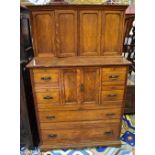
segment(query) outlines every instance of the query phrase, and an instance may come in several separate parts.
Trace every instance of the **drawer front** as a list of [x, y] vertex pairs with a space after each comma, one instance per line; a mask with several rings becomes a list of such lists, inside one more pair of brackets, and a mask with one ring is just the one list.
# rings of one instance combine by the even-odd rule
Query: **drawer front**
[[102, 91], [106, 91], [109, 90], [107, 91], [111, 90], [109, 91], [114, 90], [124, 90], [125, 87], [121, 85], [112, 85], [114, 86], [108, 85], [102, 85]]
[[116, 84], [114, 83], [118, 84], [116, 83], [120, 84], [124, 84], [126, 76], [126, 72], [102, 72], [102, 84], [109, 82], [111, 83], [109, 84]]
[[121, 108], [114, 108], [112, 109], [95, 110], [89, 110], [67, 111], [53, 111], [49, 112], [47, 111], [43, 112], [39, 112], [40, 123], [41, 122], [61, 122], [78, 121], [93, 121], [100, 120], [109, 119], [109, 123], [113, 118], [120, 118], [121, 114]]
[[114, 108], [121, 107], [123, 102], [122, 100], [120, 101], [121, 100], [115, 101], [103, 101], [102, 103], [102, 99], [100, 103], [101, 104], [96, 105], [92, 104], [91, 105], [89, 104], [81, 105], [83, 104], [72, 105], [56, 104], [58, 105], [54, 104], [47, 103], [45, 104], [38, 104], [38, 111], [41, 111], [39, 112], [44, 111], [42, 112], [47, 111], [54, 111], [52, 110], [60, 111], [77, 110], [99, 110], [107, 108]]
[[54, 70], [48, 69], [50, 70], [46, 69], [48, 70], [42, 69], [43, 70], [39, 69], [41, 70], [33, 70], [34, 76], [34, 83], [39, 84], [44, 84], [53, 83], [58, 84], [59, 80], [59, 71], [58, 70]]
[[74, 141], [78, 142], [83, 141], [102, 140], [105, 140], [118, 139], [119, 135], [119, 127], [118, 125], [110, 124], [109, 125], [102, 128], [96, 128], [92, 127], [88, 128], [84, 127], [80, 128], [68, 129], [61, 129], [45, 130], [41, 130], [42, 135], [42, 139], [43, 143], [57, 142], [69, 142]]
[[102, 68], [102, 72], [126, 72], [127, 71], [127, 67], [104, 67], [106, 68]]
[[38, 105], [39, 104], [49, 104], [52, 105], [50, 104], [55, 103], [59, 104], [60, 102], [60, 91], [57, 89], [54, 90], [42, 92], [36, 92], [36, 97]]
[[114, 101], [117, 100], [115, 101], [119, 100], [123, 100], [124, 94], [124, 90], [113, 90], [109, 91], [102, 91], [101, 99], [102, 103], [104, 101]]

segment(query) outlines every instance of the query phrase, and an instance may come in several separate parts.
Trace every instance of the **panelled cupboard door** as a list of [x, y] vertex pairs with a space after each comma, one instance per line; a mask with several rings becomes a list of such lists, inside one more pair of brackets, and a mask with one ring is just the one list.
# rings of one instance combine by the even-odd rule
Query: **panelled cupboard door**
[[76, 56], [77, 54], [77, 12], [73, 10], [56, 10], [55, 12], [56, 24], [55, 22], [56, 29], [55, 33], [56, 33], [55, 39], [57, 55], [59, 57]]
[[80, 11], [80, 51], [79, 55], [82, 56], [95, 56], [100, 55], [100, 42], [101, 24], [101, 13], [100, 11], [92, 10], [84, 10]]
[[102, 11], [102, 16], [101, 21], [102, 19], [101, 28], [102, 26], [101, 47], [101, 55], [121, 55], [122, 51], [123, 39], [123, 27], [124, 22], [123, 21], [124, 13], [120, 11]]
[[76, 69], [63, 69], [62, 72], [62, 77], [63, 93], [63, 98], [62, 96], [63, 104], [65, 105], [74, 104], [78, 104], [79, 94], [78, 86], [79, 78], [78, 70]]
[[54, 55], [54, 38], [55, 34], [54, 25], [54, 11], [35, 11], [37, 12], [32, 12], [32, 18], [33, 18], [32, 22], [33, 26], [32, 25], [33, 38], [34, 50], [35, 56], [41, 57], [52, 56]]
[[99, 68], [85, 68], [81, 69], [80, 79], [81, 79], [80, 89], [79, 87], [82, 97], [82, 104], [98, 104], [99, 102], [99, 95], [100, 85], [100, 81]]

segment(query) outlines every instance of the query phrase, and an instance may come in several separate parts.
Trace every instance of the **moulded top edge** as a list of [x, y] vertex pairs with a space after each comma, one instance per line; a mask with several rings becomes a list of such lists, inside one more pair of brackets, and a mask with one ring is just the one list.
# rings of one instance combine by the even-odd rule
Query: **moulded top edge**
[[113, 9], [124, 10], [129, 6], [127, 5], [116, 5], [104, 3], [102, 4], [76, 4], [60, 3], [49, 3], [51, 4], [44, 5], [40, 5], [26, 4], [27, 8], [29, 8], [31, 10], [35, 10], [42, 9], [49, 10], [55, 8], [72, 8], [70, 7], [75, 8], [93, 8], [91, 9], [96, 8]]
[[28, 68], [45, 67], [53, 67], [57, 68], [62, 67], [81, 67], [88, 66], [86, 67], [93, 66], [107, 66], [112, 65], [110, 66], [121, 65], [129, 65], [132, 63], [122, 57], [86, 57], [74, 57], [60, 58], [52, 57], [54, 58], [40, 57], [35, 57], [37, 58], [33, 58], [33, 59], [27, 66]]

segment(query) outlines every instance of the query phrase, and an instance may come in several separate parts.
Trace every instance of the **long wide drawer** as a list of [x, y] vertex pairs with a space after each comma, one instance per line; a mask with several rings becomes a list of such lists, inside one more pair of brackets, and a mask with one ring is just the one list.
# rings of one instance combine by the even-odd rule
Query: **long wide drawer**
[[[119, 137], [119, 125], [121, 125], [117, 123], [106, 124], [102, 123], [104, 124], [96, 124], [96, 126], [92, 124], [92, 128], [90, 125], [88, 127], [83, 125], [76, 128], [55, 129], [49, 130], [41, 130], [42, 140], [43, 143], [60, 142], [68, 142], [72, 141], [77, 142], [85, 141], [100, 140], [105, 140], [118, 139]], [[68, 125], [69, 127], [69, 124]], [[98, 127], [99, 126], [101, 127]]]
[[94, 110], [86, 110], [70, 111], [51, 111], [39, 112], [40, 123], [41, 122], [61, 122], [78, 121], [85, 121], [100, 120], [109, 119], [109, 121], [110, 123], [110, 120], [116, 118], [120, 118], [121, 114], [121, 108], [112, 108], [114, 109], [110, 109]]

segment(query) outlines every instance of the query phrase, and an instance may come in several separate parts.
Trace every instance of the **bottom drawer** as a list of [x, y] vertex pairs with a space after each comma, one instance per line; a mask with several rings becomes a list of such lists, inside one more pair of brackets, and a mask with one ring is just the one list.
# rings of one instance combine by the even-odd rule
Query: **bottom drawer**
[[91, 127], [89, 124], [88, 128], [86, 125], [85, 127], [83, 126], [80, 128], [77, 127], [77, 128], [54, 129], [50, 130], [41, 130], [42, 135], [42, 139], [43, 143], [51, 143], [53, 142], [60, 143], [58, 142], [62, 143], [66, 142], [70, 143], [71, 141], [74, 142], [78, 142], [102, 140], [117, 140], [119, 137], [119, 124], [117, 123], [118, 124], [112, 123], [114, 124], [106, 124], [98, 125], [101, 127], [93, 126]]

